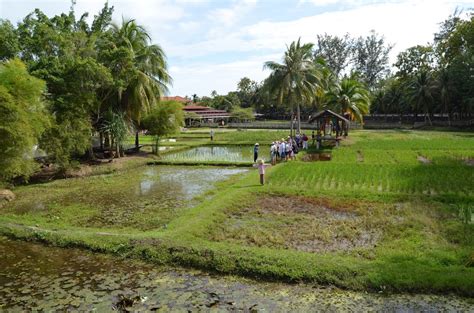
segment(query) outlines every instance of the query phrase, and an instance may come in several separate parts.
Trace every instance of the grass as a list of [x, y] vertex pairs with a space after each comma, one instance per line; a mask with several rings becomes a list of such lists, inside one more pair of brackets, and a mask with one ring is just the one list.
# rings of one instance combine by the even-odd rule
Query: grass
[[[474, 206], [474, 170], [465, 161], [474, 157], [474, 134], [413, 131], [359, 131], [352, 133], [339, 149], [325, 150], [333, 155], [329, 162], [287, 162], [268, 169], [266, 186], [260, 187], [256, 170], [215, 183], [209, 174], [204, 184], [213, 187], [187, 205], [170, 205], [169, 210], [161, 208], [159, 191], [156, 198], [132, 197], [130, 186], [138, 186], [143, 176], [136, 170], [74, 180], [57, 181], [41, 185], [22, 186], [15, 190], [19, 199], [0, 209], [0, 233], [16, 238], [37, 240], [62, 246], [76, 246], [125, 256], [142, 258], [153, 262], [195, 267], [221, 272], [288, 281], [308, 281], [357, 290], [452, 293], [474, 297], [474, 223], [463, 223], [459, 215], [459, 207]], [[262, 131], [216, 131], [216, 143], [263, 143], [277, 139], [284, 132]], [[161, 182], [168, 194], [177, 194], [178, 187]], [[47, 211], [30, 206], [39, 200], [43, 202]], [[185, 135], [198, 138], [206, 130]], [[193, 139], [193, 142], [207, 143], [207, 138]], [[419, 160], [420, 155], [428, 159], [428, 163]], [[205, 178], [201, 172], [197, 180]]]

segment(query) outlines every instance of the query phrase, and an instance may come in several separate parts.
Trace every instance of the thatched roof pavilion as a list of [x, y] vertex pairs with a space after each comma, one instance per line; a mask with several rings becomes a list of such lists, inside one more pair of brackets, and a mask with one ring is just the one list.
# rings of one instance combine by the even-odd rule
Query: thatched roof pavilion
[[319, 142], [321, 140], [329, 140], [336, 141], [337, 145], [341, 135], [348, 136], [349, 121], [347, 118], [330, 110], [324, 110], [319, 112], [318, 112], [310, 117], [308, 123], [316, 123], [318, 131], [318, 137], [321, 139], [317, 141]]

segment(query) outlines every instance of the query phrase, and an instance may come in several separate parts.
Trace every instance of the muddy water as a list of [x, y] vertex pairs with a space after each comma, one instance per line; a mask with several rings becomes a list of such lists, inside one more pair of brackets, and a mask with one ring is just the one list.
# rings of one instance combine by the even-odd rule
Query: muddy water
[[[253, 146], [204, 146], [202, 147], [198, 147], [183, 151], [176, 152], [172, 152], [162, 156], [162, 160], [177, 161], [187, 161], [204, 162], [208, 161], [223, 162], [253, 162]], [[266, 156], [266, 154], [262, 156]]]
[[452, 296], [408, 295], [396, 295], [386, 296], [317, 288], [307, 285], [290, 285], [274, 283], [265, 283], [239, 278], [209, 275], [198, 271], [167, 269], [136, 261], [118, 259], [111, 256], [93, 254], [82, 250], [53, 248], [31, 243], [13, 241], [0, 237], [0, 311], [17, 312], [28, 310], [61, 311], [95, 311], [99, 312], [122, 311], [175, 311], [179, 312], [194, 311], [242, 311], [246, 312], [331, 311], [365, 311], [370, 310], [394, 312], [442, 311], [463, 312], [474, 312], [474, 305], [467, 300]]
[[[27, 186], [16, 191], [17, 199], [0, 209], [0, 213], [7, 213], [20, 215], [27, 214], [60, 221], [69, 225], [84, 227], [126, 227], [130, 226], [143, 230], [160, 228], [187, 208], [199, 203], [197, 197], [212, 188], [216, 182], [224, 180], [235, 174], [241, 174], [248, 169], [236, 168], [173, 166], [144, 166], [139, 168], [122, 171], [111, 174], [84, 178], [60, 180], [49, 183]], [[81, 210], [76, 209], [81, 206]]]

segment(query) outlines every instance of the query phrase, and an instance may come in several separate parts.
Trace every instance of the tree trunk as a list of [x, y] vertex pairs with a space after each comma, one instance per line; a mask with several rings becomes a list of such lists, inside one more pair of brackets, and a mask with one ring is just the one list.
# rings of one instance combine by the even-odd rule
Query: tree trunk
[[93, 149], [92, 142], [88, 149], [88, 156], [90, 160], [94, 160], [96, 159], [95, 155], [93, 151]]
[[158, 155], [159, 153], [159, 137], [157, 136], [155, 136], [155, 142], [154, 147], [152, 152], [154, 153], [152, 154]]
[[103, 132], [99, 132], [100, 148], [102, 152], [104, 149], [104, 139]]
[[425, 113], [425, 121], [427, 117], [428, 121], [428, 122], [431, 127], [432, 125], [432, 121], [430, 115], [431, 115], [428, 109], [429, 108], [426, 108]]
[[301, 115], [300, 110], [300, 105], [298, 102], [297, 107], [297, 121], [298, 133], [301, 134], [301, 118], [300, 113]]
[[121, 157], [120, 152], [120, 146], [118, 141], [116, 141], [116, 157], [119, 158]]
[[111, 147], [111, 141], [109, 133], [106, 133], [105, 136], [104, 144], [105, 148], [110, 149]]
[[293, 135], [294, 123], [294, 116], [293, 109], [291, 109], [291, 113], [290, 122], [291, 126], [290, 124], [290, 137], [294, 136]]
[[138, 152], [139, 146], [139, 132], [137, 129], [135, 136], [135, 147]]
[[288, 102], [290, 106], [290, 137], [294, 136], [293, 135], [293, 131], [294, 125], [293, 126], [294, 110], [293, 105], [291, 97], [291, 91], [290, 89], [288, 96]]

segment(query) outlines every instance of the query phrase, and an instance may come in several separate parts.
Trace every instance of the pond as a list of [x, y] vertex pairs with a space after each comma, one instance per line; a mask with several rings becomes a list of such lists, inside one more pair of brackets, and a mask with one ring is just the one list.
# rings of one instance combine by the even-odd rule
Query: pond
[[257, 282], [252, 280], [227, 276], [215, 276], [198, 271], [164, 268], [134, 260], [121, 260], [113, 257], [75, 249], [63, 249], [31, 243], [15, 241], [0, 237], [0, 250], [2, 254], [0, 261], [0, 310], [11, 312], [36, 311], [94, 311], [101, 312], [124, 311], [151, 312], [156, 311], [241, 311], [247, 312], [330, 311], [379, 311], [400, 312], [435, 311], [468, 312], [474, 310], [474, 306], [465, 299], [452, 296], [420, 295], [381, 295], [343, 291], [332, 288], [322, 288], [306, 284], [289, 285], [278, 283]]
[[246, 172], [246, 169], [236, 168], [173, 166], [143, 166], [143, 167], [127, 170], [112, 174], [72, 179], [59, 180], [49, 183], [19, 187], [15, 192], [17, 196], [16, 200], [1, 208], [0, 214], [29, 215], [35, 219], [39, 218], [55, 224], [63, 224], [67, 226], [94, 227], [132, 227], [142, 230], [146, 230], [165, 227], [167, 223], [184, 209], [196, 205], [198, 201], [196, 198], [212, 188], [215, 182], [224, 180], [232, 175]]
[[[197, 147], [182, 151], [171, 152], [162, 156], [162, 160], [171, 161], [183, 161], [206, 162], [230, 162], [234, 163], [243, 162], [253, 162], [253, 146], [205, 146]], [[267, 154], [261, 154], [261, 157], [268, 158]], [[263, 153], [263, 149], [261, 146], [261, 150]]]

